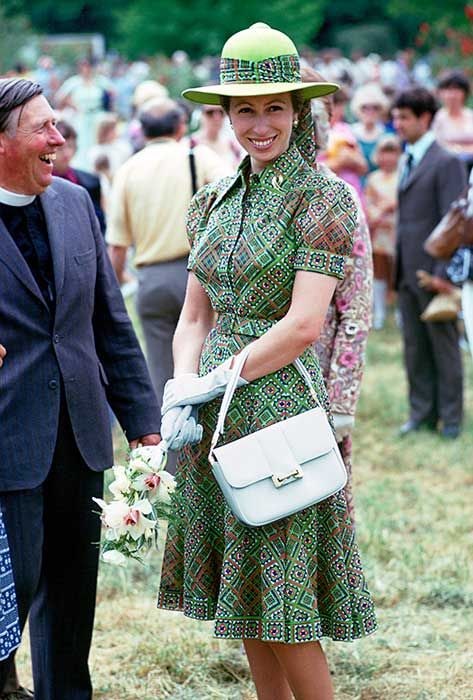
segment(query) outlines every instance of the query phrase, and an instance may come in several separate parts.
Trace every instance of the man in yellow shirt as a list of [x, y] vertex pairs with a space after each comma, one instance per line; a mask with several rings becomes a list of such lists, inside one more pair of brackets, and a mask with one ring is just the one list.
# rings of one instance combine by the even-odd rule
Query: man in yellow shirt
[[137, 269], [138, 281], [137, 308], [144, 332], [149, 369], [160, 406], [165, 382], [173, 376], [172, 339], [184, 299], [187, 276], [187, 259], [189, 248], [186, 232], [186, 214], [194, 190], [211, 181], [230, 174], [228, 165], [207, 146], [196, 146], [191, 152], [184, 138], [187, 128], [185, 115], [176, 102], [166, 98], [158, 98], [145, 103], [139, 116], [146, 142], [145, 148], [130, 158], [115, 174], [111, 196], [106, 238], [112, 263], [118, 278], [122, 283], [127, 251], [130, 246], [134, 246], [134, 263]]

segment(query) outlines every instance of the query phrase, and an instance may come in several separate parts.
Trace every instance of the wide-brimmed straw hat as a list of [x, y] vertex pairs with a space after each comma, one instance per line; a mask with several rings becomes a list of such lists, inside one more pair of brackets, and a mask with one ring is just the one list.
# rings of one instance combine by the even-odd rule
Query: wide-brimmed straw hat
[[297, 91], [304, 100], [319, 97], [335, 92], [339, 86], [333, 83], [321, 82], [301, 82], [299, 54], [293, 42], [287, 35], [270, 27], [266, 23], [259, 22], [231, 36], [223, 47], [220, 65], [220, 84], [183, 90], [182, 95], [195, 103], [219, 105], [222, 97], [245, 97], [276, 94]]

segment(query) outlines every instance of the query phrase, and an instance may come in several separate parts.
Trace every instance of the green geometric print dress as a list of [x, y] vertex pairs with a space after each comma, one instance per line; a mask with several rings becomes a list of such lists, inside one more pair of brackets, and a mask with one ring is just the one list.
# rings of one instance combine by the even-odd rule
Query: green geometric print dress
[[[172, 610], [182, 610], [188, 617], [215, 621], [215, 636], [232, 639], [251, 638], [274, 642], [297, 643], [318, 640], [324, 636], [347, 642], [376, 630], [374, 607], [366, 585], [354, 533], [343, 491], [294, 515], [255, 529], [241, 524], [229, 510], [211, 472], [208, 455], [221, 398], [203, 405], [198, 413], [205, 432], [201, 444], [186, 447], [180, 452], [176, 475], [179, 504], [176, 517], [170, 525], [165, 551], [158, 606]], [[296, 270], [311, 271], [342, 278], [344, 257], [351, 253], [352, 235], [356, 225], [356, 209], [348, 188], [342, 181], [329, 179], [309, 166], [294, 145], [259, 174], [249, 174], [249, 160], [245, 160], [236, 175], [205, 187], [193, 198], [188, 219], [191, 248], [189, 267], [204, 287], [219, 317], [203, 345], [199, 373], [204, 375], [266, 331], [288, 312]], [[292, 364], [237, 389], [228, 412], [222, 444], [314, 407], [306, 384]], [[317, 388], [320, 404], [328, 411], [328, 401], [317, 358], [309, 348], [301, 356]]]

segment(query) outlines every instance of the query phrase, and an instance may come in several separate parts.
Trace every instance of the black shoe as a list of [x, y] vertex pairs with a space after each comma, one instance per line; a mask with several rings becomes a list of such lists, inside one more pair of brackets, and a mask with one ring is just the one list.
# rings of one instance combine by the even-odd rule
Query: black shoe
[[8, 692], [4, 693], [0, 693], [0, 700], [34, 700], [34, 696], [33, 692], [21, 686], [15, 690]]
[[427, 421], [416, 421], [411, 419], [404, 423], [399, 430], [399, 435], [402, 437], [409, 434], [409, 433], [418, 431], [424, 429], [431, 430], [435, 430], [435, 426], [433, 422]]
[[460, 426], [456, 424], [448, 424], [444, 425], [440, 431], [441, 436], [447, 439], [455, 439], [459, 437], [461, 430]]

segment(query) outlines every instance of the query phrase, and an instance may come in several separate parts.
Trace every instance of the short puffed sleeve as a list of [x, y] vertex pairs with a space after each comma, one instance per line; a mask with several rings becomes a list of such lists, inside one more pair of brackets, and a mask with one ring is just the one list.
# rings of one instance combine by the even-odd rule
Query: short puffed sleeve
[[358, 222], [358, 209], [348, 186], [343, 181], [320, 174], [316, 179], [314, 185], [305, 191], [294, 219], [294, 227], [296, 239], [296, 249], [294, 265], [295, 270], [305, 270], [325, 274], [343, 279], [344, 273], [344, 259], [352, 254], [353, 238]]

